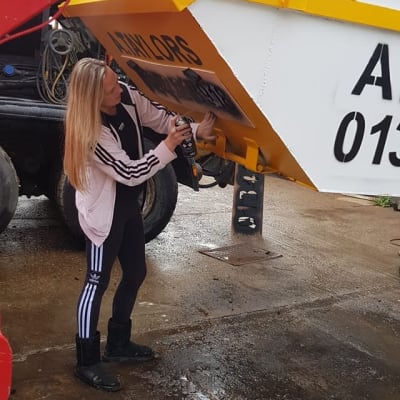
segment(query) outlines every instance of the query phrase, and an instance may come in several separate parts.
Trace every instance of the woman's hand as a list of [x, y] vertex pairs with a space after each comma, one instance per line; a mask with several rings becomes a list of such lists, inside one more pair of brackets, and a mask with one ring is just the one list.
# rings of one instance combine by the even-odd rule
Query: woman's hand
[[177, 146], [181, 144], [184, 139], [190, 138], [192, 134], [192, 130], [190, 124], [183, 124], [179, 126], [175, 126], [176, 121], [179, 117], [179, 115], [175, 115], [169, 122], [169, 128], [167, 137], [164, 141], [167, 146], [172, 153]]
[[209, 141], [213, 141], [217, 138], [216, 137], [212, 132], [213, 132], [213, 127], [216, 120], [216, 118], [215, 114], [210, 111], [208, 111], [205, 115], [203, 119], [200, 123], [197, 129], [196, 135], [196, 139], [199, 140]]

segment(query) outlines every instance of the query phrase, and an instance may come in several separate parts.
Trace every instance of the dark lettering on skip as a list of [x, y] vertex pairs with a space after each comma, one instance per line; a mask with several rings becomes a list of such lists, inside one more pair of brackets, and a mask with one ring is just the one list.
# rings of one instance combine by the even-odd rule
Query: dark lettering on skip
[[174, 98], [176, 102], [183, 103], [187, 100], [216, 110], [220, 110], [228, 114], [237, 119], [243, 118], [241, 112], [224, 88], [214, 83], [201, 78], [196, 72], [189, 69], [183, 71], [182, 75], [166, 76], [154, 71], [146, 70], [131, 60], [126, 62], [129, 68], [136, 72], [150, 90], [154, 93]]
[[[387, 145], [389, 137], [400, 133], [400, 124], [395, 120], [395, 116], [391, 115], [385, 115], [379, 121], [374, 124], [360, 111], [355, 110], [347, 113], [341, 121], [337, 131], [333, 149], [336, 160], [342, 163], [348, 163], [354, 160], [362, 149], [364, 144], [368, 141], [374, 140], [374, 145], [367, 147], [370, 149], [376, 147], [372, 155], [371, 153], [371, 164], [378, 165], [388, 161], [392, 167], [400, 167], [400, 153], [397, 148], [391, 148]], [[378, 43], [364, 68], [351, 93], [352, 95], [361, 96], [365, 88], [368, 86], [376, 87], [380, 93], [382, 99], [386, 101], [393, 101], [391, 75], [390, 70], [389, 45], [385, 43]], [[376, 70], [381, 72], [376, 75]]]
[[146, 37], [140, 34], [128, 33], [116, 31], [117, 32], [107, 32], [107, 35], [121, 54], [136, 57], [147, 60], [160, 61], [164, 60], [174, 62], [191, 65], [202, 65], [203, 63], [199, 56], [195, 52], [184, 38], [178, 35], [170, 36], [165, 34], [159, 35], [152, 34]]

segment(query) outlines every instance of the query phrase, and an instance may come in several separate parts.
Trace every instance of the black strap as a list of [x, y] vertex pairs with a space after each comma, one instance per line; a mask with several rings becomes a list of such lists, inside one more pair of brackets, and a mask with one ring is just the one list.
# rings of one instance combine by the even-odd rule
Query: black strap
[[[120, 85], [122, 89], [121, 98], [121, 103], [123, 103], [129, 105], [133, 105], [133, 103], [127, 86], [125, 85]], [[147, 189], [147, 181], [146, 181], [141, 185], [143, 189], [142, 194], [139, 199], [139, 203], [141, 207], [142, 210], [145, 202], [145, 201]], [[144, 154], [145, 150], [144, 147], [144, 143], [142, 143], [142, 151]], [[142, 142], [143, 140], [143, 134], [142, 136]]]
[[121, 102], [125, 104], [132, 105], [133, 105], [133, 103], [129, 93], [128, 89], [125, 85], [121, 85], [121, 87], [123, 91], [121, 95]]

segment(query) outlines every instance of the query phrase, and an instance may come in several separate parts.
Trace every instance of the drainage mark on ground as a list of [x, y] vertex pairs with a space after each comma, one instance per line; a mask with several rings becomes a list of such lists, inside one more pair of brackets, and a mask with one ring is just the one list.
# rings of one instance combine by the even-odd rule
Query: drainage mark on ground
[[282, 256], [282, 255], [263, 248], [249, 246], [248, 244], [244, 243], [235, 245], [208, 250], [202, 250], [198, 252], [225, 262], [235, 266], [239, 266], [255, 262], [266, 260], [274, 259]]

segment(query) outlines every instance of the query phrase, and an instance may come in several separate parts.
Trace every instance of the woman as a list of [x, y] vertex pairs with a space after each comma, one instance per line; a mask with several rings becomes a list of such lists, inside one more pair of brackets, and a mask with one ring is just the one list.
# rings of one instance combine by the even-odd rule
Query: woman
[[[131, 315], [138, 291], [146, 275], [144, 230], [139, 201], [145, 181], [163, 168], [176, 157], [174, 149], [194, 132], [198, 139], [214, 140], [212, 133], [215, 117], [211, 112], [207, 113], [200, 124], [186, 124], [176, 127], [175, 122], [179, 117], [159, 104], [150, 101], [139, 91], [119, 82], [115, 73], [102, 61], [85, 57], [76, 63], [70, 77], [65, 125], [64, 169], [69, 181], [76, 190], [76, 203], [81, 227], [86, 237], [87, 272], [83, 288], [78, 300], [77, 313], [78, 332], [76, 337], [77, 363], [74, 374], [84, 382], [99, 389], [115, 392], [121, 388], [119, 380], [109, 373], [102, 362], [151, 359], [154, 355], [152, 348], [131, 342]], [[108, 322], [107, 341], [102, 361], [100, 355], [100, 334], [97, 328], [102, 298], [109, 283], [112, 266], [118, 256], [123, 274], [113, 299], [112, 314]], [[142, 130], [143, 125], [168, 136], [154, 149], [144, 155]], [[123, 92], [129, 96], [125, 104], [120, 101]]]

